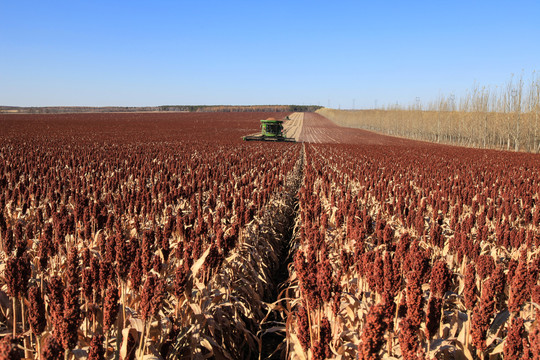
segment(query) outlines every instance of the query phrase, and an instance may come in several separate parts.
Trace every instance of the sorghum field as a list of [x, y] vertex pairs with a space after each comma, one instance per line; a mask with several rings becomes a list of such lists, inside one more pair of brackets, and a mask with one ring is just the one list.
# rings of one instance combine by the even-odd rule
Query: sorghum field
[[540, 359], [540, 250], [540, 155], [462, 148], [394, 138], [356, 129], [341, 128], [316, 113], [293, 114], [303, 124], [298, 143], [242, 142], [241, 136], [258, 131], [259, 118], [283, 118], [287, 113], [143, 113], [127, 114], [0, 115], [0, 334], [0, 359], [247, 359], [268, 358], [303, 359]]

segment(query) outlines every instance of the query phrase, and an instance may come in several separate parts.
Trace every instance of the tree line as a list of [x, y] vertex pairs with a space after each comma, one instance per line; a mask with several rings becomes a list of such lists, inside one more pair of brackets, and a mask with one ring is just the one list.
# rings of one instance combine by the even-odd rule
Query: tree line
[[70, 113], [93, 112], [99, 113], [104, 112], [198, 112], [312, 112], [322, 107], [311, 105], [248, 105], [244, 106], [232, 105], [162, 105], [160, 106], [128, 107], [118, 106], [97, 107], [81, 106], [65, 106], [43, 107], [27, 107], [5, 106], [0, 106], [0, 113]]
[[535, 74], [527, 81], [521, 76], [517, 78], [512, 77], [504, 86], [490, 87], [476, 85], [463, 96], [458, 99], [452, 94], [439, 96], [436, 100], [423, 105], [418, 99], [414, 104], [405, 107], [393, 105], [377, 109], [363, 110], [339, 110], [323, 108], [316, 112], [343, 126], [356, 127], [392, 135], [435, 142], [483, 148], [492, 148], [540, 153], [540, 77]]

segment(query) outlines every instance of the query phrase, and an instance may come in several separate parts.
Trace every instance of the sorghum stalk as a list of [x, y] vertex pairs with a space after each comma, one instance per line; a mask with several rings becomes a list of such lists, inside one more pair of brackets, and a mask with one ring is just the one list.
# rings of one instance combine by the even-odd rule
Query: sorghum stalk
[[17, 300], [14, 296], [12, 299], [13, 311], [13, 338], [16, 338], [16, 329], [17, 317], [16, 304]]
[[[21, 309], [21, 315], [22, 329], [24, 335], [26, 332], [25, 317], [25, 313], [24, 300], [22, 296], [20, 297]], [[28, 341], [28, 336], [24, 336], [23, 341], [25, 349], [24, 351], [25, 353], [25, 358], [28, 359], [32, 356], [30, 351], [30, 347]]]

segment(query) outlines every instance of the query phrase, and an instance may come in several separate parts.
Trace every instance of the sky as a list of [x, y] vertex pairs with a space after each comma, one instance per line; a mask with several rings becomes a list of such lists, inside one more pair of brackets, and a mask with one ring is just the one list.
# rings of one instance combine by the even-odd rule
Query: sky
[[281, 1], [146, 1], [82, 0], [54, 1], [0, 0], [0, 105], [21, 106], [122, 106], [193, 105], [310, 104], [336, 108], [370, 108], [387, 104], [413, 104], [418, 97], [424, 103], [442, 94], [462, 95], [475, 84], [493, 86], [505, 84], [514, 73], [529, 75], [540, 68], [540, 1], [435, 1]]

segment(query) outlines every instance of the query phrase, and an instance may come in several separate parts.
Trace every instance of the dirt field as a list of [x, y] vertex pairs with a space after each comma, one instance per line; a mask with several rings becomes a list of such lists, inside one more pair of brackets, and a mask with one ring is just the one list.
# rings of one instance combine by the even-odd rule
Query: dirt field
[[348, 128], [342, 127], [337, 125], [321, 115], [314, 113], [304, 113], [303, 126], [298, 141], [310, 143], [348, 144], [390, 145], [414, 144], [414, 141], [403, 140], [388, 136], [376, 134], [365, 130]]

